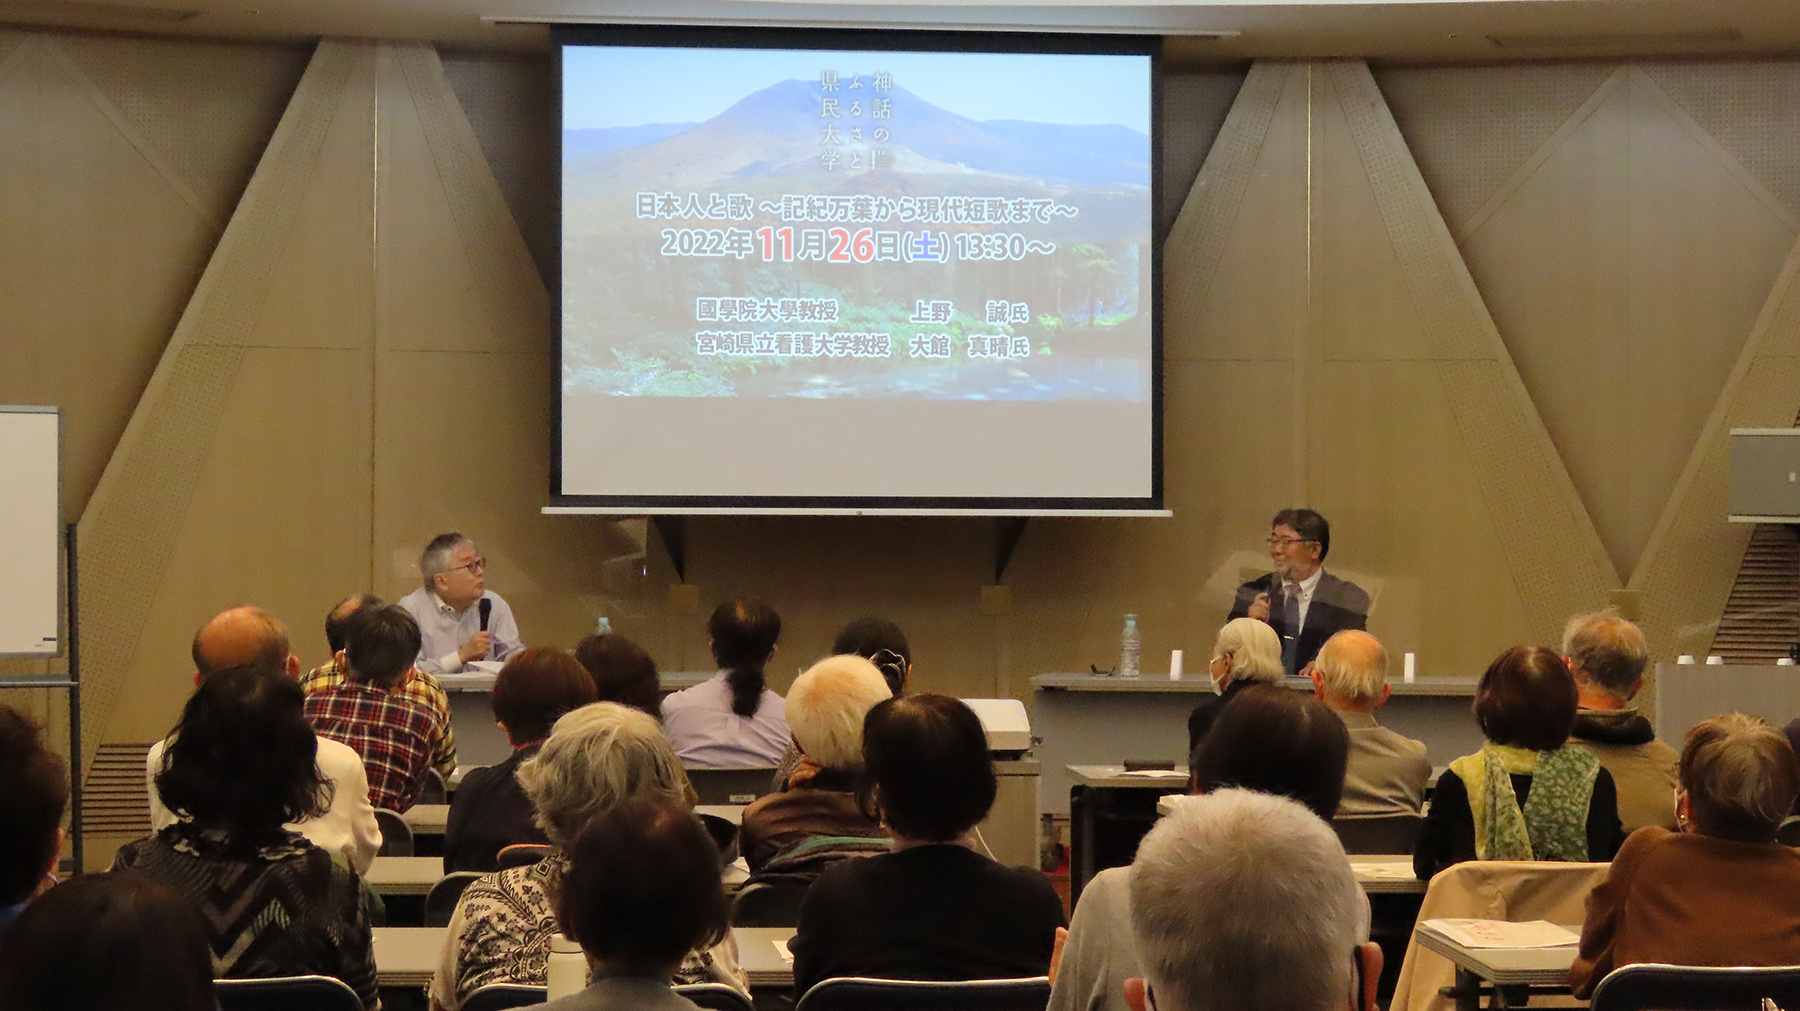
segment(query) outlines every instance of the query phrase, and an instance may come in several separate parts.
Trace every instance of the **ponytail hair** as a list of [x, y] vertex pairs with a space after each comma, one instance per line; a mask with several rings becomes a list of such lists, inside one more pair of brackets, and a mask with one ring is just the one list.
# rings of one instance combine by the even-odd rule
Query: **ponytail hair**
[[751, 717], [757, 712], [765, 686], [764, 665], [779, 640], [782, 619], [769, 605], [755, 598], [740, 598], [720, 605], [709, 618], [708, 627], [715, 659], [727, 673], [727, 682], [732, 691], [732, 712], [741, 717]]

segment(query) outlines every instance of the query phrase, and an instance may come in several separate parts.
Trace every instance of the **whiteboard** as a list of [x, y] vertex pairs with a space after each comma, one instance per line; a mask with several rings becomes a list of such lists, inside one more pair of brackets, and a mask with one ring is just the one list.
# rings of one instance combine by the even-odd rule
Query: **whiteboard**
[[4, 559], [7, 575], [0, 583], [0, 656], [53, 656], [61, 651], [60, 563], [61, 551], [60, 464], [60, 412], [54, 407], [0, 406], [0, 559]]

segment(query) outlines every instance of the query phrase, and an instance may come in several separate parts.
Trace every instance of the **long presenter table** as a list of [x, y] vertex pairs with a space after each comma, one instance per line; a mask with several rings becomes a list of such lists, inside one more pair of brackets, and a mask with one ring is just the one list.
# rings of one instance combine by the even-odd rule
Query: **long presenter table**
[[[1039, 811], [1044, 814], [1069, 815], [1070, 791], [1076, 782], [1064, 771], [1067, 767], [1115, 764], [1127, 759], [1168, 761], [1184, 767], [1187, 760], [1187, 716], [1202, 696], [1213, 693], [1205, 674], [1172, 682], [1164, 675], [1146, 674], [1138, 678], [1098, 677], [1088, 674], [1050, 673], [1032, 677], [1031, 730], [1042, 742], [1033, 749], [1044, 770], [1039, 782]], [[1470, 711], [1476, 680], [1429, 678], [1410, 684], [1391, 680], [1393, 695], [1378, 715], [1382, 725], [1424, 742], [1435, 765], [1478, 750], [1483, 743]], [[1282, 683], [1291, 689], [1312, 692], [1311, 679], [1287, 678]]]

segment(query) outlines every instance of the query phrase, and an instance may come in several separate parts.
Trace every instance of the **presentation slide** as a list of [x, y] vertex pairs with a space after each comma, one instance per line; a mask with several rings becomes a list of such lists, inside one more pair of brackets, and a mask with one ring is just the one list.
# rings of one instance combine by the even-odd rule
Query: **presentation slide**
[[666, 502], [933, 500], [974, 505], [1075, 500], [1154, 505], [1156, 332], [1152, 250], [1153, 58], [1148, 54], [654, 47], [562, 43], [561, 497]]

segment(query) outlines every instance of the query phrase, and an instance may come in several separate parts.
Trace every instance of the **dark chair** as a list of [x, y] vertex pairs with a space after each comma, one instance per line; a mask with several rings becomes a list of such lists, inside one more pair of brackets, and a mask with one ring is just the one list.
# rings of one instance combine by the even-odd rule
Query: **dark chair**
[[414, 856], [413, 836], [410, 828], [399, 813], [391, 810], [377, 808], [374, 815], [382, 835], [382, 843], [377, 855], [386, 856]]
[[353, 989], [338, 979], [320, 975], [252, 979], [215, 979], [215, 995], [220, 1011], [363, 1011], [363, 1004]]
[[964, 981], [907, 981], [849, 977], [827, 979], [811, 987], [799, 1000], [796, 1011], [1000, 1011], [1045, 1011], [1052, 988], [1046, 976], [1029, 978]]
[[424, 785], [415, 803], [439, 805], [448, 803], [449, 792], [445, 779], [436, 769], [427, 769]]
[[687, 999], [706, 1011], [756, 1011], [749, 997], [724, 983], [698, 983], [677, 985], [672, 988], [675, 993]]
[[1770, 967], [1690, 967], [1661, 964], [1636, 964], [1618, 968], [1601, 980], [1592, 994], [1591, 1011], [1761, 1011], [1772, 1006], [1783, 1008], [1800, 1007], [1800, 966]]
[[547, 987], [516, 984], [495, 983], [482, 986], [471, 992], [461, 1006], [462, 1011], [504, 1011], [544, 1003], [547, 999]]
[[496, 855], [497, 867], [501, 870], [534, 864], [543, 859], [550, 851], [551, 847], [544, 844], [513, 844], [502, 848]]
[[700, 804], [719, 805], [731, 804], [736, 805], [748, 804], [770, 792], [774, 766], [743, 769], [688, 769], [687, 774], [698, 795]]
[[478, 872], [460, 871], [447, 874], [430, 888], [424, 900], [422, 925], [426, 927], [441, 927], [448, 926], [452, 914], [464, 890], [482, 875]]
[[797, 927], [801, 904], [811, 883], [811, 879], [794, 876], [767, 876], [753, 879], [737, 892], [731, 909], [731, 924], [738, 927]]
[[1347, 854], [1413, 854], [1424, 820], [1422, 816], [1413, 814], [1337, 817], [1331, 823]]

